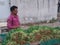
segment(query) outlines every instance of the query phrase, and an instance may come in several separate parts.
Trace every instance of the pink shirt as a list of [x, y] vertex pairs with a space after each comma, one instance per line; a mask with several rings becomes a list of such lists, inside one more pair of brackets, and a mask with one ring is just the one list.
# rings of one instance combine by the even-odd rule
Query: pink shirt
[[7, 21], [7, 25], [8, 29], [12, 29], [16, 27], [16, 28], [20, 26], [20, 21], [19, 23], [18, 15], [14, 16], [16, 15], [11, 14], [8, 19]]

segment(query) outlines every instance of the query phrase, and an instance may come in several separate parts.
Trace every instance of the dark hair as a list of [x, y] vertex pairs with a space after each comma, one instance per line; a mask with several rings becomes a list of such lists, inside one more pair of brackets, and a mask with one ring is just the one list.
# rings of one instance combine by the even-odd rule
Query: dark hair
[[19, 8], [16, 6], [12, 6], [10, 9], [11, 13], [15, 8]]

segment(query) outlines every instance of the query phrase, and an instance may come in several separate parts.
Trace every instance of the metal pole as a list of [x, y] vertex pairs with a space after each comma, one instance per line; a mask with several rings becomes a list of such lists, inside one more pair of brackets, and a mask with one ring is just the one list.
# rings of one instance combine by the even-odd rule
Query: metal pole
[[[39, 13], [40, 7], [39, 8], [40, 4], [39, 6], [39, 0], [37, 0], [37, 19], [39, 17]], [[40, 13], [40, 15], [41, 15], [41, 14]], [[36, 20], [36, 22], [37, 22], [37, 21]]]
[[44, 0], [43, 1], [43, 9], [44, 7]]
[[37, 0], [37, 8], [39, 11], [39, 0]]
[[48, 11], [49, 13], [50, 5], [50, 0], [48, 0]]
[[11, 0], [9, 0], [9, 7], [11, 7]]

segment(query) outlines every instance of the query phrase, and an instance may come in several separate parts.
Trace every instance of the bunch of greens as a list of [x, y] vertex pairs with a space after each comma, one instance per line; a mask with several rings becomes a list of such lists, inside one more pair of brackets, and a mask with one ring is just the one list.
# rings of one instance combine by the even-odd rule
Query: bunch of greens
[[4, 39], [3, 45], [23, 45], [27, 43], [33, 43], [37, 41], [41, 41], [39, 42], [46, 41], [52, 39], [60, 39], [60, 28], [55, 27], [55, 28], [50, 27], [46, 26], [32, 26], [26, 30], [24, 29], [19, 28], [11, 30], [7, 35], [5, 41]]

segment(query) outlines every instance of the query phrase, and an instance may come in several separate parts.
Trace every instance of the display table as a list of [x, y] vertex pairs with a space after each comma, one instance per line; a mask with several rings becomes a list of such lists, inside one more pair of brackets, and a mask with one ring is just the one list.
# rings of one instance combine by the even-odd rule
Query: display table
[[[55, 27], [41, 26], [32, 26], [27, 29], [25, 29], [19, 28], [10, 30], [7, 34], [6, 37], [7, 38], [3, 40], [3, 45], [10, 45], [8, 44], [13, 45], [35, 45], [42, 44], [40, 45], [44, 44], [43, 45], [46, 43], [45, 42], [47, 43], [46, 44], [50, 45], [49, 44], [48, 42], [45, 41], [49, 41], [49, 40], [54, 39], [60, 39], [60, 27]], [[60, 40], [58, 41], [59, 43], [60, 41]], [[42, 42], [43, 42], [44, 42], [43, 44]], [[55, 44], [55, 43], [54, 42], [54, 44]]]

